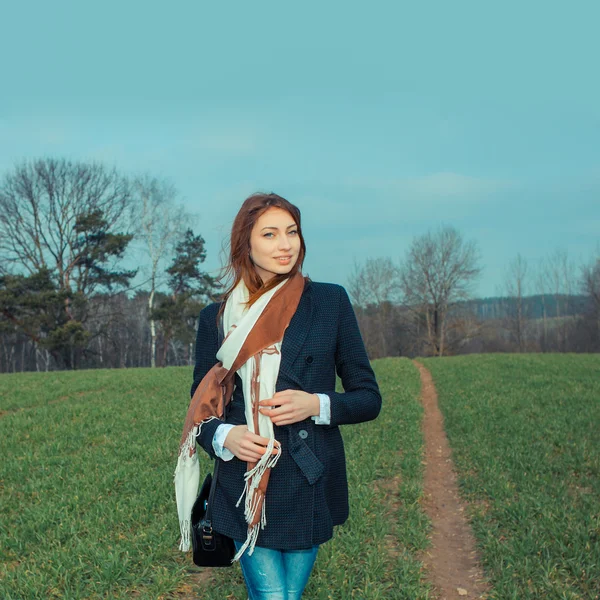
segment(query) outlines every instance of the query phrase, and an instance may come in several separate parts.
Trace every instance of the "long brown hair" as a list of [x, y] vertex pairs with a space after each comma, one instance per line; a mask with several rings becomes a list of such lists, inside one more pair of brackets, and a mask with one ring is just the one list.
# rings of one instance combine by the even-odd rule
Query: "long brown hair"
[[[228, 262], [220, 279], [231, 278], [232, 283], [224, 294], [222, 299], [223, 303], [220, 312], [224, 309], [225, 302], [239, 281], [243, 279], [249, 291], [249, 303], [250, 307], [262, 294], [275, 287], [285, 279], [301, 271], [306, 252], [306, 248], [301, 228], [301, 217], [300, 210], [286, 199], [274, 193], [254, 193], [244, 201], [234, 220], [231, 231], [229, 257]], [[256, 270], [249, 256], [251, 232], [258, 218], [271, 207], [279, 208], [288, 212], [294, 218], [301, 244], [298, 259], [289, 273], [277, 274], [264, 284]]]

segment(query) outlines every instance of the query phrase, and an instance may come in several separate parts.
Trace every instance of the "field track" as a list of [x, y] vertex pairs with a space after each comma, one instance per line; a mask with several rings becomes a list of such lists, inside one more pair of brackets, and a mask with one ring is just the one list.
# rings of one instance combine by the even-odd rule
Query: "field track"
[[451, 452], [443, 425], [443, 417], [437, 402], [437, 393], [430, 373], [419, 361], [413, 361], [420, 373], [421, 381], [421, 401], [424, 407], [423, 432], [425, 448], [424, 500], [423, 506], [432, 523], [431, 546], [423, 554], [422, 560], [428, 572], [428, 577], [432, 583], [438, 600], [448, 600], [461, 597], [476, 598], [486, 598], [490, 586], [485, 582], [476, 550], [474, 537], [469, 523], [465, 516], [465, 506], [459, 495]]

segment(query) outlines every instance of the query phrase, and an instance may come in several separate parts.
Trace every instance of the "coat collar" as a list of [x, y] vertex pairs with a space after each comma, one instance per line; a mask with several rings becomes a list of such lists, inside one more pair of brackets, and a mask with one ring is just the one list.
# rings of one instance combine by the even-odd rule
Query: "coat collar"
[[292, 366], [298, 355], [306, 339], [312, 318], [313, 305], [311, 281], [307, 281], [295, 313], [285, 331], [282, 342], [280, 371], [300, 386], [302, 385], [298, 377], [294, 372]]

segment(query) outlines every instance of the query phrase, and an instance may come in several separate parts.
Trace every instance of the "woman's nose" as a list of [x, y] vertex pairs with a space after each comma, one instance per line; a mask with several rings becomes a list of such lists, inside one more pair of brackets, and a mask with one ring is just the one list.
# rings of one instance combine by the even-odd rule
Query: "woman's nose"
[[279, 249], [283, 250], [287, 250], [291, 248], [291, 244], [288, 236], [286, 235], [282, 235], [279, 239], [279, 243], [278, 245]]

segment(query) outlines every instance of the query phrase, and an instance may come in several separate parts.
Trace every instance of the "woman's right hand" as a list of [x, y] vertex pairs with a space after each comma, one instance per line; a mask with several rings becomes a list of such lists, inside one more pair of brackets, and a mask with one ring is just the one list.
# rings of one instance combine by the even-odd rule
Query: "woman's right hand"
[[[231, 451], [238, 459], [248, 462], [256, 462], [265, 454], [269, 439], [253, 433], [249, 431], [247, 425], [238, 425], [231, 428], [226, 437], [224, 443], [224, 447]], [[275, 446], [271, 454], [276, 454], [279, 443], [275, 439]]]

